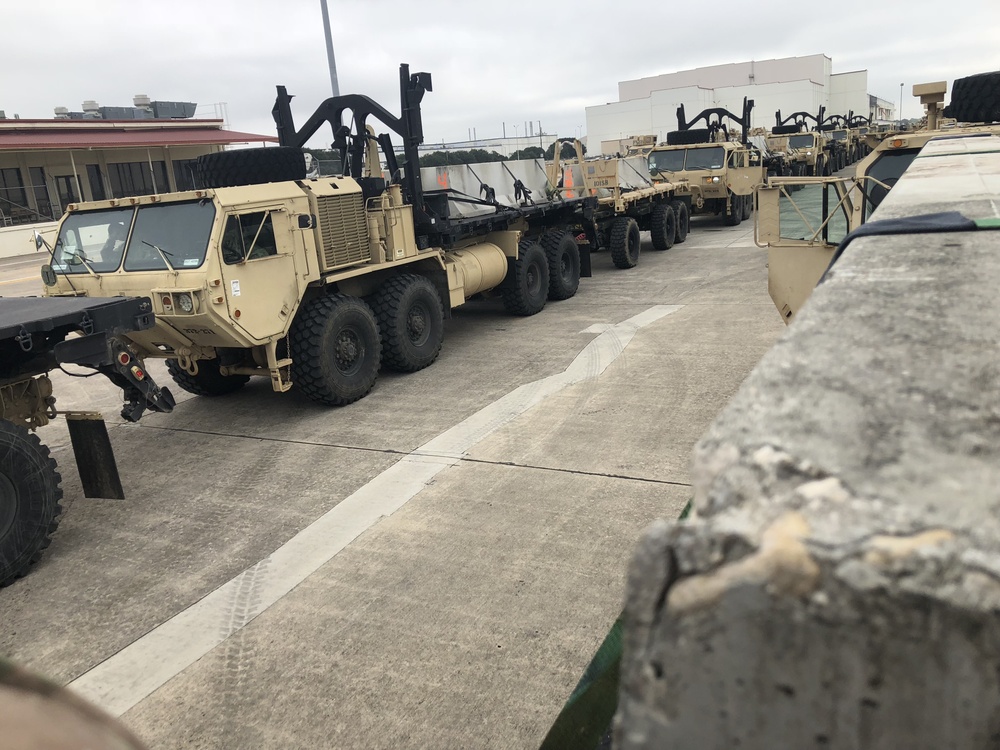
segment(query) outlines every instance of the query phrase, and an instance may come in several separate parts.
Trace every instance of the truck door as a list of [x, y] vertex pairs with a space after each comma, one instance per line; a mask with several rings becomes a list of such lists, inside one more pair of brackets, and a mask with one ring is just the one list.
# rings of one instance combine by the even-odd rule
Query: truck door
[[299, 297], [298, 280], [295, 267], [293, 238], [287, 213], [281, 208], [257, 209], [245, 212], [233, 212], [227, 216], [221, 244], [223, 286], [230, 315], [235, 324], [258, 342], [286, 331]]

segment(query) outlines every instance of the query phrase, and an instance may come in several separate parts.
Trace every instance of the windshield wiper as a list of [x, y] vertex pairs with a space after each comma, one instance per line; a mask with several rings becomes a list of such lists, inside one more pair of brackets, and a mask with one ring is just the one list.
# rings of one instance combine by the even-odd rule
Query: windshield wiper
[[141, 239], [142, 243], [156, 250], [167, 266], [172, 272], [177, 273], [175, 268], [166, 257], [173, 254], [163, 250], [161, 248], [154, 244]]

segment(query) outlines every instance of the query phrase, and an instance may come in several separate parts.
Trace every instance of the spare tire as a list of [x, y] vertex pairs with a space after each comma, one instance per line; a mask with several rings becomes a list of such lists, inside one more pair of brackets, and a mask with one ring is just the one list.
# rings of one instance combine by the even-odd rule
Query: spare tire
[[682, 131], [672, 131], [667, 133], [667, 145], [685, 145], [710, 142], [710, 132], [708, 128], [698, 128]]
[[245, 185], [306, 179], [305, 155], [298, 148], [282, 147], [274, 148], [258, 148], [216, 152], [198, 157], [195, 170], [196, 180], [201, 188], [231, 187]]
[[952, 90], [951, 102], [944, 110], [944, 115], [965, 122], [975, 123], [1000, 121], [1000, 71], [976, 74], [955, 80]]
[[786, 135], [800, 133], [801, 129], [800, 125], [796, 124], [790, 125], [782, 125], [774, 127], [771, 131], [773, 135]]

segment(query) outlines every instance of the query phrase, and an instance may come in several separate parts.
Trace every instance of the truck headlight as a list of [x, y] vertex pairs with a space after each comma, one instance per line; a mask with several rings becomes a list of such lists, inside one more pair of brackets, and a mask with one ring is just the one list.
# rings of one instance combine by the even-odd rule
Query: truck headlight
[[191, 313], [193, 310], [193, 301], [191, 295], [187, 293], [180, 293], [176, 298], [178, 307], [185, 313]]
[[807, 156], [811, 156], [812, 154], [812, 152], [811, 151], [807, 151], [806, 154]]

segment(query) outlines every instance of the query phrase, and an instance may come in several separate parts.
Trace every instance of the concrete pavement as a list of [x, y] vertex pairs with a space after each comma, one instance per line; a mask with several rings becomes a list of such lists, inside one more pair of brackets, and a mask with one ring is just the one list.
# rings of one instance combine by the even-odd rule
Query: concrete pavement
[[[784, 328], [767, 295], [765, 252], [752, 245], [752, 224], [729, 229], [715, 219], [695, 218], [689, 241], [663, 253], [653, 252], [646, 236], [638, 268], [615, 270], [606, 254], [594, 255], [594, 278], [582, 280], [579, 294], [530, 318], [510, 318], [495, 301], [469, 303], [447, 325], [441, 358], [429, 369], [409, 375], [383, 374], [371, 395], [344, 409], [323, 409], [294, 393], [277, 395], [262, 381], [222, 400], [180, 396], [177, 410], [130, 425], [117, 422], [117, 395], [109, 383], [54, 375], [61, 408], [100, 407], [108, 417], [128, 501], [84, 500], [62, 421], [39, 431], [61, 464], [66, 510], [52, 545], [31, 574], [0, 591], [0, 649], [18, 662], [99, 698], [153, 747], [536, 747], [623, 604], [626, 565], [641, 530], [656, 517], [675, 517], [690, 496], [691, 447]], [[28, 273], [0, 265], [0, 282]], [[348, 527], [362, 530], [352, 540], [337, 539]], [[163, 365], [154, 362], [151, 373], [166, 383]]]

